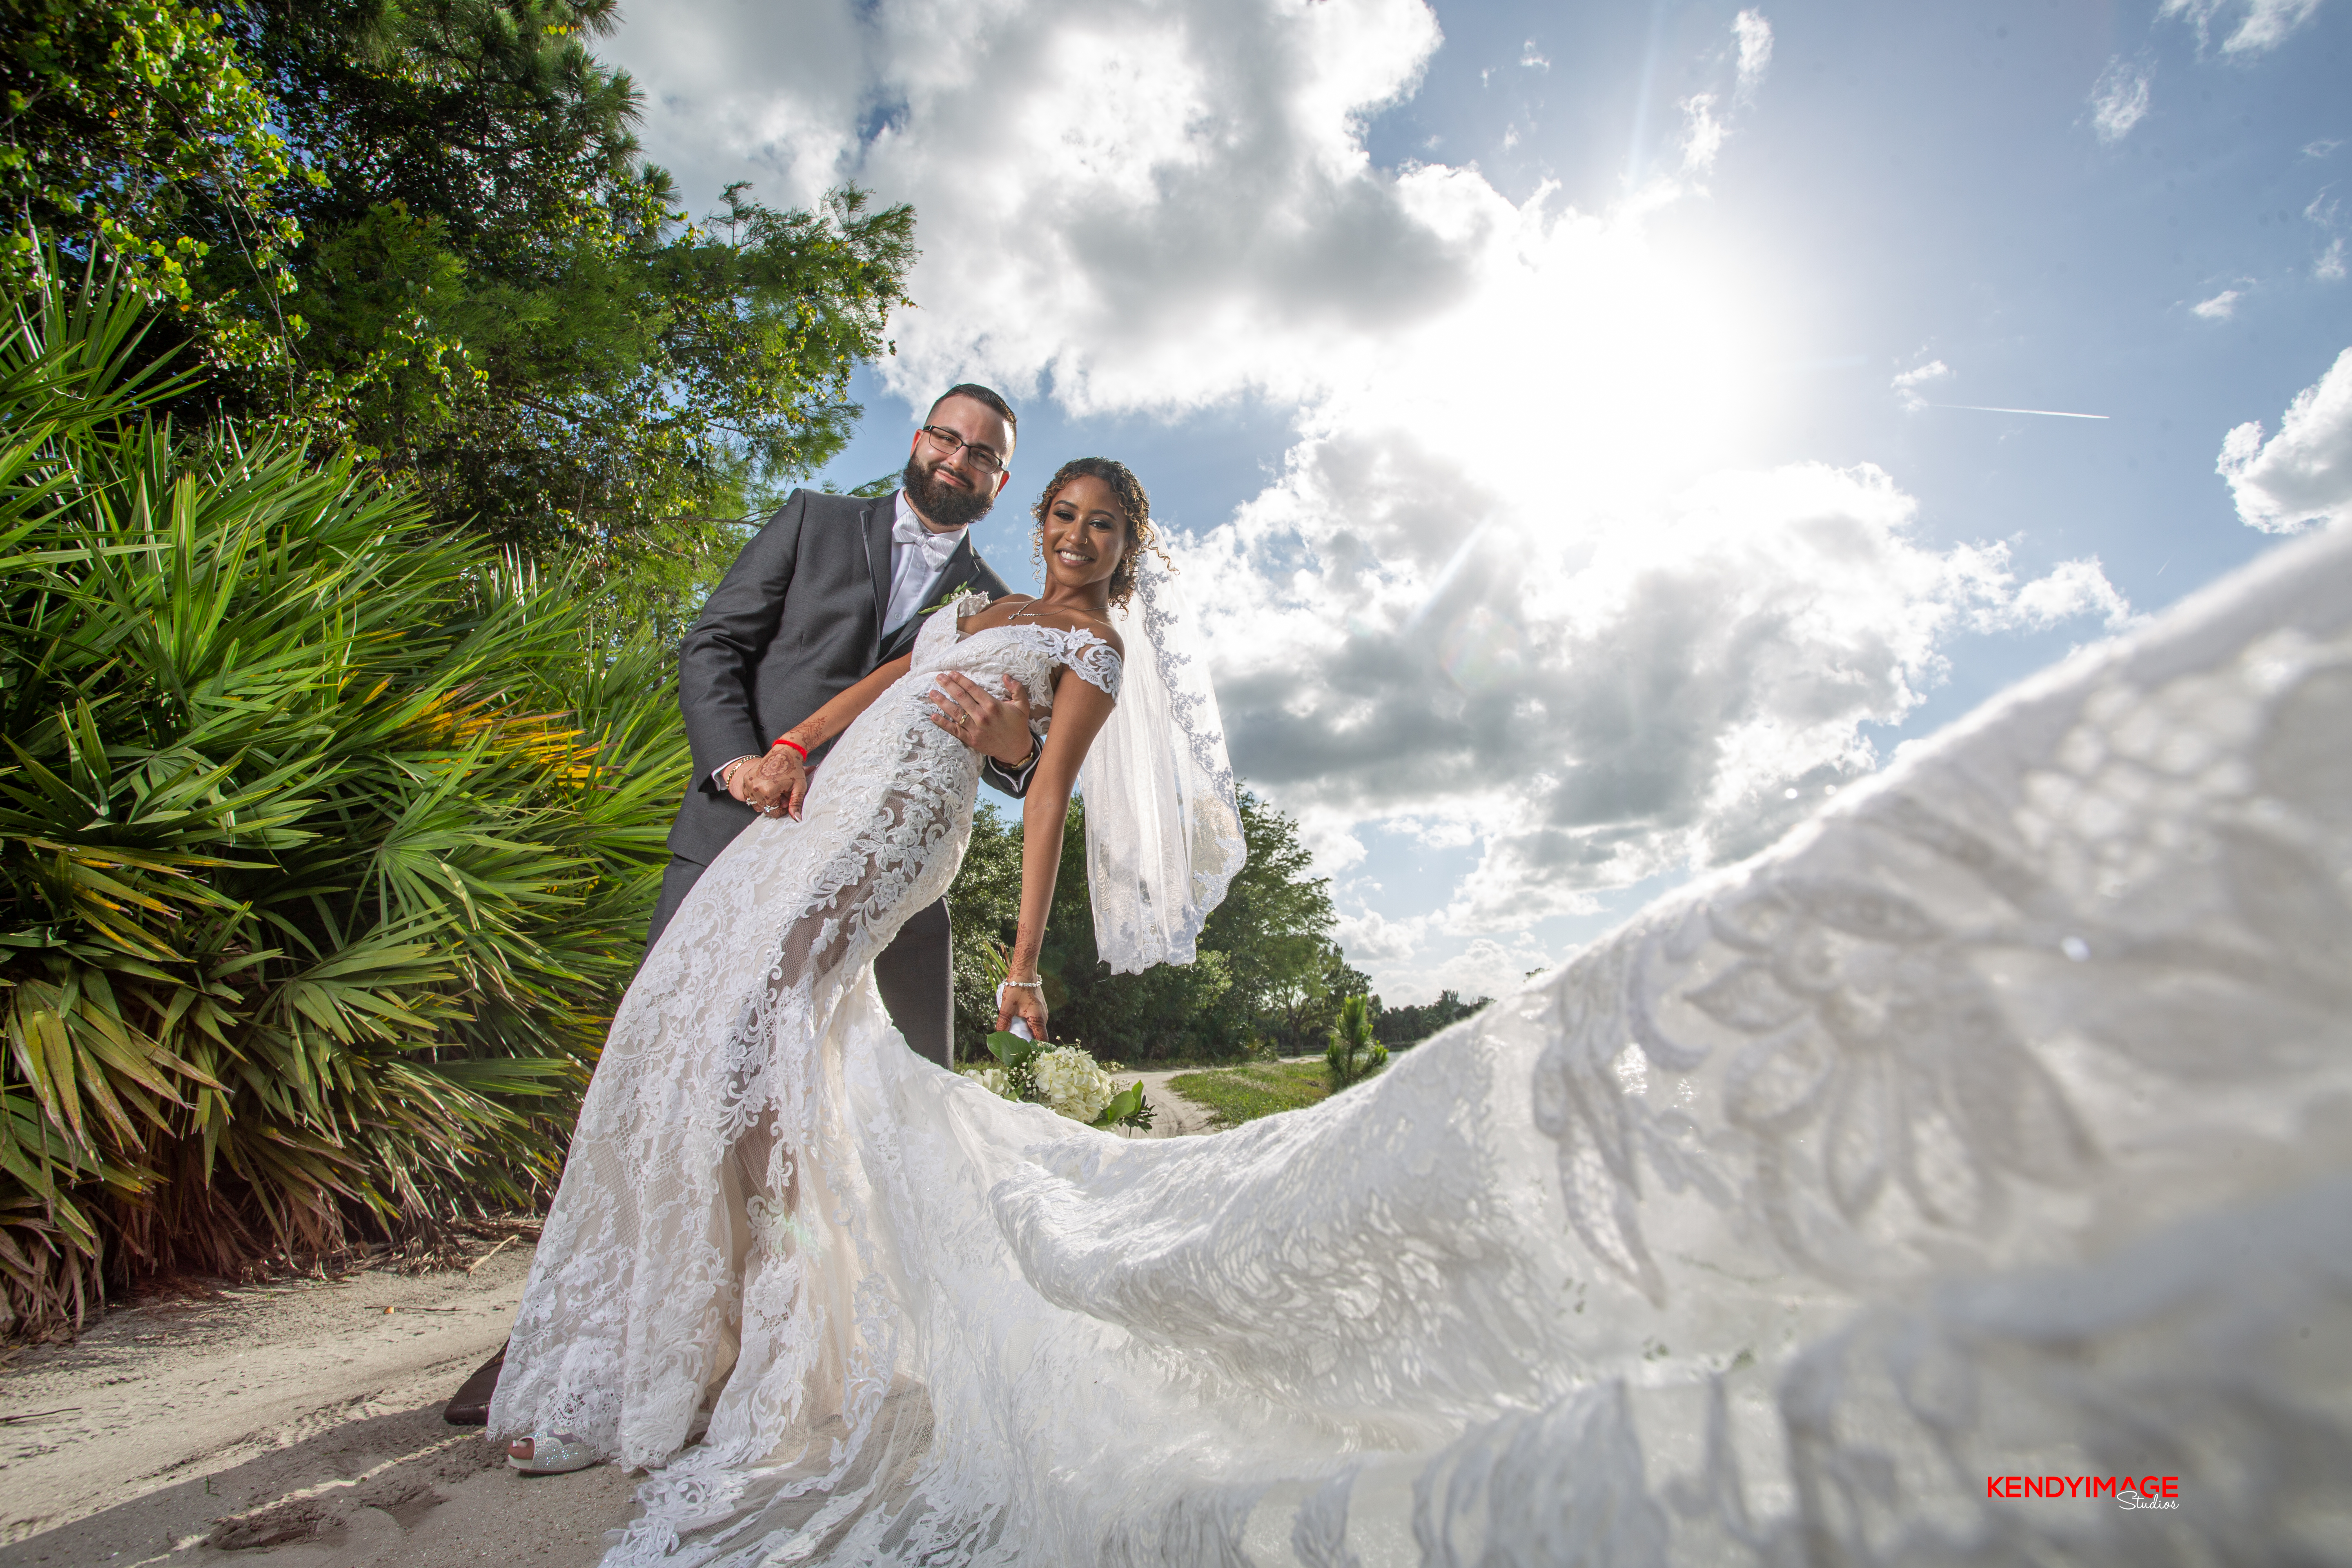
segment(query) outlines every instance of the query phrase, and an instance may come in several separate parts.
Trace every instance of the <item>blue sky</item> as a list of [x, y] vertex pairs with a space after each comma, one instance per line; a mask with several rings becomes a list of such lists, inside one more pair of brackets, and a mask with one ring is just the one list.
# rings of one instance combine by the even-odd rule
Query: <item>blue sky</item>
[[981, 547], [1017, 585], [1029, 574], [1024, 502], [1062, 458], [1100, 451], [1138, 468], [1219, 634], [1219, 686], [1244, 777], [1300, 817], [1335, 885], [1348, 950], [1391, 1003], [1498, 986], [1570, 951], [1695, 868], [1753, 851], [1835, 790], [2031, 669], [2166, 605], [2300, 526], [2351, 517], [2352, 313], [2352, 6], [2340, 0], [1426, 6], [1415, 0], [758, 6], [687, 0], [632, 16], [604, 47], [646, 91], [646, 148], [699, 198], [745, 177], [768, 199], [804, 202], [842, 178], [916, 205], [923, 253], [894, 358], [859, 374], [867, 423], [826, 479], [845, 487], [895, 468], [927, 391], [967, 375], [1002, 386], [1024, 412], [1012, 497], [981, 529]]

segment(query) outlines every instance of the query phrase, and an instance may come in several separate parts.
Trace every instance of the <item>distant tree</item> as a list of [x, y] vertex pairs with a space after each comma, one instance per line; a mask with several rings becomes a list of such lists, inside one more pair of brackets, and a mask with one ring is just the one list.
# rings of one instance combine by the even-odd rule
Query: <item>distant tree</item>
[[1311, 857], [1298, 839], [1296, 821], [1245, 792], [1240, 801], [1248, 860], [1204, 928], [1201, 945], [1226, 953], [1233, 982], [1220, 1012], [1218, 1033], [1236, 1048], [1250, 1036], [1266, 1037], [1289, 1054], [1320, 1049], [1322, 1030], [1328, 1026], [1329, 975], [1337, 952], [1327, 934], [1336, 922], [1328, 879], [1311, 875]]
[[948, 899], [951, 927], [955, 1047], [959, 1061], [985, 1055], [984, 1038], [992, 1030], [996, 1016], [995, 985], [1003, 974], [1002, 955], [1015, 932], [1021, 881], [1022, 848], [1018, 818], [1008, 823], [992, 804], [983, 799], [977, 809], [964, 860]]
[[1393, 1008], [1380, 1008], [1376, 997], [1373, 1002], [1377, 1014], [1375, 1031], [1378, 1040], [1391, 1048], [1405, 1048], [1465, 1018], [1469, 1017], [1491, 1004], [1492, 997], [1481, 996], [1465, 1004], [1455, 991], [1444, 990], [1433, 1003]]
[[[1156, 966], [1139, 975], [1111, 975], [1095, 948], [1084, 847], [1085, 803], [1074, 800], [1054, 907], [1039, 963], [1055, 1033], [1127, 1063], [1239, 1056], [1254, 1039], [1296, 1054], [1320, 1049], [1344, 995], [1368, 991], [1369, 981], [1349, 966], [1327, 934], [1333, 921], [1327, 880], [1314, 876], [1292, 819], [1245, 793], [1241, 805], [1249, 859], [1202, 932], [1193, 964]], [[1010, 943], [1017, 930], [1020, 865], [1019, 826], [984, 806], [975, 822], [971, 849], [949, 897], [956, 949], [959, 1056], [976, 1050], [995, 1016], [993, 974], [986, 972], [985, 945]]]

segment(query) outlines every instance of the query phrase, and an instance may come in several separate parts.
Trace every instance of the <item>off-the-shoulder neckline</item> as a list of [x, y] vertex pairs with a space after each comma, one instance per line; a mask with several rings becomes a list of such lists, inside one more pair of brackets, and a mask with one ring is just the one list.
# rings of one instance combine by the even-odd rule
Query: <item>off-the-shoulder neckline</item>
[[[992, 626], [966, 630], [962, 623], [966, 617], [957, 603], [947, 607], [954, 613], [954, 641], [959, 644], [983, 631], [1010, 630], [1029, 630], [1067, 638], [1080, 638], [1104, 647], [1115, 658], [1124, 660], [1122, 649], [1091, 628], [1084, 626], [1062, 627], [1034, 621], [1002, 624]], [[961, 597], [982, 599], [981, 610], [996, 602], [973, 592]]]
[[1023, 631], [1065, 638], [1081, 639], [1104, 647], [1115, 658], [1123, 658], [1118, 649], [1107, 639], [1090, 628], [1083, 627], [1066, 628], [1034, 623], [1020, 623], [1010, 625], [1003, 625], [966, 631], [958, 626], [954, 640], [959, 644], [979, 635], [997, 631]]

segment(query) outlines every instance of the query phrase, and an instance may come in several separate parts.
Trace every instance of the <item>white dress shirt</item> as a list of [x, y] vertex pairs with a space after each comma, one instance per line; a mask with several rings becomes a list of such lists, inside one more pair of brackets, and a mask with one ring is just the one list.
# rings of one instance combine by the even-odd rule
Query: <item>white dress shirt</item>
[[[909, 619], [928, 603], [927, 594], [964, 537], [964, 529], [934, 533], [913, 508], [903, 489], [898, 492], [892, 534], [892, 584], [883, 630], [886, 637]], [[725, 792], [725, 772], [739, 757], [712, 771], [712, 781]]]
[[963, 528], [935, 533], [913, 508], [903, 488], [896, 497], [896, 515], [892, 531], [892, 587], [883, 627], [885, 637], [909, 620], [927, 604], [926, 592], [941, 573], [965, 535]]

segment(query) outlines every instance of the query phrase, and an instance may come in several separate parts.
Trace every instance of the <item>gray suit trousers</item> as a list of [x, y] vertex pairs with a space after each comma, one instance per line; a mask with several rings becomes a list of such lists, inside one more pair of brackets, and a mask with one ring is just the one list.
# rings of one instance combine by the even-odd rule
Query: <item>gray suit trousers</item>
[[[913, 914], [875, 962], [876, 984], [893, 1024], [917, 1053], [952, 1068], [952, 995], [950, 921], [944, 898]], [[649, 952], [706, 867], [674, 855], [664, 875], [660, 898], [648, 931], [646, 948]]]

